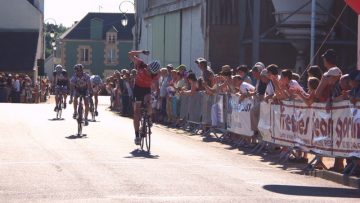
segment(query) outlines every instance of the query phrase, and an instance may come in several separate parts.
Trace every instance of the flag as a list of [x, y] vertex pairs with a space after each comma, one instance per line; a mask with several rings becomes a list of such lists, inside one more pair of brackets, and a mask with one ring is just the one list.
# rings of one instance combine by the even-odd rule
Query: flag
[[346, 4], [352, 8], [359, 16], [360, 14], [360, 1], [358, 0], [345, 0]]

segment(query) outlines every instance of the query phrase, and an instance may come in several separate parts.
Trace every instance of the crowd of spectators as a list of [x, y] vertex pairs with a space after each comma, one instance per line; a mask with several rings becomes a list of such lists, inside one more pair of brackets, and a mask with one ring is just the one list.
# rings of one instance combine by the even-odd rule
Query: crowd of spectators
[[[354, 103], [360, 100], [360, 70], [352, 70], [347, 74], [343, 74], [342, 70], [337, 66], [337, 58], [335, 50], [329, 49], [321, 56], [324, 63], [308, 67], [304, 75], [300, 72], [301, 76], [288, 67], [280, 67], [275, 64], [266, 65], [259, 61], [249, 68], [248, 66], [243, 64], [236, 67], [225, 65], [221, 67], [221, 71], [216, 75], [205, 58], [198, 58], [195, 63], [201, 71], [201, 76], [198, 78], [195, 73], [190, 70], [184, 65], [176, 67], [170, 64], [160, 70], [160, 77], [157, 83], [153, 84], [152, 90], [153, 122], [158, 122], [162, 124], [173, 126], [177, 126], [179, 122], [179, 103], [180, 95], [191, 95], [199, 91], [202, 91], [208, 94], [228, 93], [237, 94], [241, 100], [250, 97], [254, 100], [254, 106], [251, 112], [251, 128], [255, 133], [253, 137], [248, 140], [249, 145], [258, 143], [258, 131], [257, 127], [259, 119], [260, 109], [260, 102], [264, 101], [270, 103], [280, 103], [284, 100], [300, 100], [310, 106], [315, 102], [323, 102], [330, 108], [333, 101], [349, 100]], [[112, 76], [106, 79], [106, 89], [111, 96], [111, 108], [120, 111], [123, 116], [132, 116], [132, 91], [136, 70], [129, 71], [124, 69], [115, 72]], [[344, 159], [336, 158], [333, 169], [331, 170], [340, 171], [344, 170]], [[308, 162], [307, 154], [298, 151], [300, 161]], [[321, 64], [324, 68], [324, 73], [320, 66]]]
[[48, 79], [39, 77], [35, 82], [26, 74], [20, 74], [0, 73], [0, 103], [37, 103], [46, 101], [50, 92], [50, 84]]

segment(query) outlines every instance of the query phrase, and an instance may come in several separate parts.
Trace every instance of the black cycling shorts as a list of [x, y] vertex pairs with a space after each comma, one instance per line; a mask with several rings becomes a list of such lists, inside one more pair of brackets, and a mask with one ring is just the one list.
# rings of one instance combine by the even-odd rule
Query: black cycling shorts
[[145, 95], [151, 94], [151, 88], [148, 88], [140, 87], [136, 85], [134, 87], [134, 93], [133, 91], [134, 99], [133, 97], [134, 102], [139, 101], [143, 102], [144, 100]]

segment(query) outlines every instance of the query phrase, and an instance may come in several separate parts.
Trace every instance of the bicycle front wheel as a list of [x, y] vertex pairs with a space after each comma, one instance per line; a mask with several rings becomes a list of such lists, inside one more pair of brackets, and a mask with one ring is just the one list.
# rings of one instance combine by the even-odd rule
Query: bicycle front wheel
[[77, 123], [78, 125], [78, 136], [81, 136], [82, 134], [82, 129], [83, 115], [83, 111], [82, 106], [79, 106], [78, 113]]
[[150, 127], [148, 118], [142, 118], [141, 123], [140, 129], [141, 135], [141, 141], [140, 145], [142, 150], [144, 150], [144, 147], [146, 147], [146, 151], [149, 152], [150, 152], [151, 142], [151, 127]]

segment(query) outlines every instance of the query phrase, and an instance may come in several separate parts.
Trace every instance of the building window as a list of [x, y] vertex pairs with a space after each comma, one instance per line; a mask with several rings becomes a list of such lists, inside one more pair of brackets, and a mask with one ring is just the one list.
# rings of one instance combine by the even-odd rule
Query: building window
[[116, 34], [108, 34], [107, 39], [107, 43], [110, 44], [115, 44], [116, 42]]
[[108, 52], [107, 62], [110, 63], [115, 63], [116, 62], [115, 59], [115, 50], [114, 49], [110, 49]]
[[81, 54], [80, 52], [81, 58], [81, 62], [85, 63], [88, 62], [89, 62], [89, 49], [87, 48], [81, 48]]
[[77, 47], [77, 63], [80, 63], [86, 65], [90, 65], [92, 62], [92, 50], [91, 46], [82, 46], [84, 45]]

